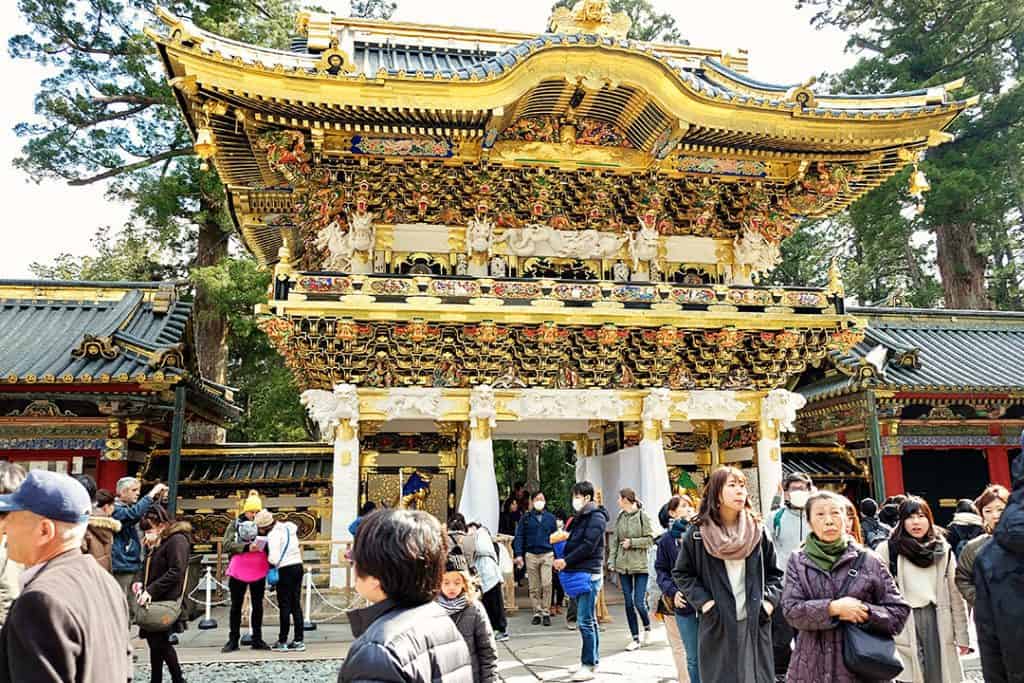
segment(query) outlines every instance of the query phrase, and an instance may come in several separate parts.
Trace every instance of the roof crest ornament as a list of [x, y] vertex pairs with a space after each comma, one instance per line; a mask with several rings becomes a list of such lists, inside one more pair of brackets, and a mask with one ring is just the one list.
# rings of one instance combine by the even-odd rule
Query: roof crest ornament
[[594, 34], [619, 40], [626, 39], [633, 22], [625, 12], [613, 13], [607, 0], [578, 0], [572, 8], [560, 7], [553, 12], [549, 20], [549, 29], [552, 33], [569, 34]]

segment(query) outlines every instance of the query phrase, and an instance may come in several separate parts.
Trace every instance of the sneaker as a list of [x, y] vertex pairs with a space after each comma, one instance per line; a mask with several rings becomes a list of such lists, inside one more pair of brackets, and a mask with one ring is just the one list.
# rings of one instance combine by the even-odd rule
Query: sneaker
[[288, 646], [285, 642], [277, 641], [271, 648], [272, 651], [277, 652], [285, 652], [288, 650]]
[[495, 635], [495, 640], [498, 642], [502, 642], [509, 641], [510, 637], [507, 631], [502, 632], [497, 632]]
[[652, 633], [650, 629], [646, 629], [641, 632], [640, 637], [640, 642], [641, 646], [646, 646], [652, 643]]
[[567, 621], [566, 626], [568, 630], [575, 630], [577, 627], [577, 622], [575, 621]]
[[640, 649], [641, 645], [638, 639], [633, 639], [627, 645], [624, 649], [628, 652], [634, 651]]
[[531, 621], [531, 624], [536, 626], [541, 624], [541, 616], [539, 615], [534, 615]]
[[307, 649], [303, 641], [293, 641], [286, 646], [288, 651], [293, 652], [303, 652]]
[[221, 651], [223, 653], [230, 653], [235, 652], [239, 650], [239, 646], [238, 642], [233, 640], [229, 640], [223, 647]]
[[547, 627], [551, 626], [551, 620], [550, 616], [546, 615], [545, 614], [542, 618], [542, 622], [543, 626]]
[[253, 639], [250, 647], [254, 650], [270, 650], [271, 648], [266, 642], [261, 639]]
[[571, 677], [570, 681], [588, 681], [596, 679], [595, 668], [597, 667], [585, 666], [581, 666], [579, 670]]

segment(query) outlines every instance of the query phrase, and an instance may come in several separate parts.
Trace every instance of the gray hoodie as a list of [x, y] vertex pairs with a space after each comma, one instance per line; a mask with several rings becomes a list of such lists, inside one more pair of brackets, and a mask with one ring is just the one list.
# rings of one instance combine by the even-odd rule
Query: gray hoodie
[[810, 525], [806, 519], [803, 509], [786, 506], [772, 513], [770, 528], [775, 548], [778, 568], [785, 572], [789, 561], [790, 555], [801, 547], [811, 531]]

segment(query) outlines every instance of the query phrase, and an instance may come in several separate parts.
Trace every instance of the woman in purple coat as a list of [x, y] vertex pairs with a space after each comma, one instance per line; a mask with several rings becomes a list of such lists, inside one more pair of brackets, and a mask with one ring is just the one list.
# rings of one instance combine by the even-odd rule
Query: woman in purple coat
[[[796, 644], [787, 675], [787, 683], [863, 683], [861, 679], [844, 666], [841, 621], [864, 624], [878, 633], [894, 636], [902, 630], [910, 612], [910, 607], [902, 598], [887, 568], [873, 552], [865, 550], [848, 536], [845, 530], [845, 500], [833, 493], [825, 491], [812, 495], [804, 508], [812, 531], [801, 551], [792, 554], [786, 571], [782, 602], [783, 615], [797, 633]], [[838, 593], [859, 555], [866, 552], [867, 556], [844, 596]]]

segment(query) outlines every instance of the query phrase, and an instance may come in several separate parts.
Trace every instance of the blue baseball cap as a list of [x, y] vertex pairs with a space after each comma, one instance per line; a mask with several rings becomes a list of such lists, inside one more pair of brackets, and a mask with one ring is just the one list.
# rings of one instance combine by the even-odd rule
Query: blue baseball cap
[[32, 470], [14, 494], [0, 495], [0, 513], [27, 511], [52, 520], [74, 524], [88, 522], [92, 505], [88, 493], [83, 485], [68, 475], [49, 471]]

